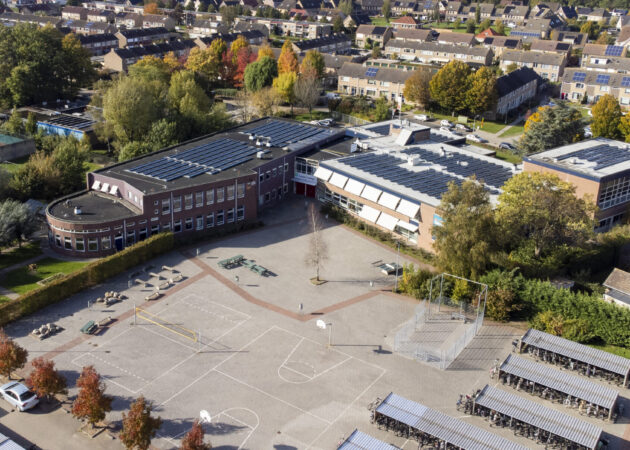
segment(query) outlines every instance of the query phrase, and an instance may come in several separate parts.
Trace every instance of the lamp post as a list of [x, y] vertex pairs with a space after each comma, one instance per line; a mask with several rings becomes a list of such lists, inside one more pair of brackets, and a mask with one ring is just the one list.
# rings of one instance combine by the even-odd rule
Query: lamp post
[[400, 241], [396, 240], [397, 246], [397, 255], [395, 271], [395, 288], [394, 292], [397, 292], [398, 286], [399, 265]]

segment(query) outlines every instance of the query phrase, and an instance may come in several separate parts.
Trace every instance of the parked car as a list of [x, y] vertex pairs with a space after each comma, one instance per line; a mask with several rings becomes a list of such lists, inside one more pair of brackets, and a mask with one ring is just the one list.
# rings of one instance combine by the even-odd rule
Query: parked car
[[422, 121], [428, 121], [429, 119], [429, 117], [425, 114], [421, 114], [420, 115], [416, 115], [413, 117], [417, 120]]
[[466, 139], [470, 140], [471, 141], [479, 143], [485, 142], [487, 141], [478, 136], [474, 134], [468, 134], [467, 136], [466, 134]]
[[329, 127], [333, 126], [335, 123], [335, 121], [334, 120], [330, 118], [319, 120], [317, 124], [322, 126]]
[[513, 145], [507, 142], [503, 142], [499, 144], [499, 147], [500, 149], [513, 150], [511, 151], [516, 150], [516, 147]]
[[39, 399], [37, 398], [36, 394], [31, 391], [24, 385], [18, 382], [10, 382], [1, 386], [0, 387], [0, 393], [4, 399], [14, 407], [20, 411], [24, 411], [34, 407], [39, 403]]
[[471, 128], [463, 124], [456, 124], [455, 127], [458, 130], [462, 131], [471, 132], [472, 130]]
[[341, 98], [340, 94], [333, 92], [329, 92], [326, 94], [326, 98], [329, 99], [339, 99]]
[[453, 124], [449, 121], [445, 119], [444, 119], [440, 121], [440, 125], [443, 127], [452, 128], [453, 126]]
[[452, 131], [449, 127], [443, 126], [442, 126], [438, 129], [441, 131], [452, 133]]
[[592, 138], [593, 136], [592, 131], [590, 126], [588, 126], [584, 128], [584, 137], [587, 138]]

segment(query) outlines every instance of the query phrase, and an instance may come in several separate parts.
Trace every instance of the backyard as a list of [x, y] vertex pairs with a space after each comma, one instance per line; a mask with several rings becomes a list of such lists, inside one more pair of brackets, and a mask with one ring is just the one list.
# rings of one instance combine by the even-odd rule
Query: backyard
[[41, 286], [38, 282], [54, 276], [58, 274], [69, 274], [79, 269], [88, 264], [88, 262], [78, 261], [63, 261], [52, 258], [45, 258], [36, 262], [37, 266], [35, 270], [31, 270], [28, 266], [23, 266], [6, 273], [0, 283], [3, 287], [20, 295], [35, 289]]

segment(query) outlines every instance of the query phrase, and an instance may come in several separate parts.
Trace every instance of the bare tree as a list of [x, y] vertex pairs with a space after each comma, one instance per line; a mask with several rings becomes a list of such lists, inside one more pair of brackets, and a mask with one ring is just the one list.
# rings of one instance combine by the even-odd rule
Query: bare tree
[[320, 93], [320, 82], [318, 78], [311, 76], [300, 76], [294, 86], [294, 95], [297, 102], [302, 106], [308, 109], [310, 115], [313, 107], [318, 103]]
[[235, 97], [233, 101], [237, 108], [238, 112], [237, 116], [241, 123], [246, 123], [252, 120], [252, 119], [255, 114], [255, 108], [253, 104], [251, 95], [244, 90], [240, 90]]
[[311, 233], [308, 252], [306, 258], [307, 263], [315, 267], [316, 269], [316, 281], [320, 282], [320, 269], [322, 265], [328, 258], [328, 249], [326, 243], [323, 239], [322, 228], [322, 221], [321, 216], [314, 203], [310, 203], [308, 210], [308, 221], [311, 228]]

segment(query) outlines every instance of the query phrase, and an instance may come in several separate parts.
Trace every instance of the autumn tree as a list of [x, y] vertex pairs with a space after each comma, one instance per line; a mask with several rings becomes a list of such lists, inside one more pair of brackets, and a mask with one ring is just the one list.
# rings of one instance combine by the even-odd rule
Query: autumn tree
[[280, 55], [278, 59], [278, 73], [280, 74], [288, 72], [298, 73], [298, 61], [297, 56], [292, 46], [292, 41], [287, 39], [284, 43], [282, 47]]
[[453, 182], [449, 184], [447, 192], [443, 194], [437, 213], [442, 219], [442, 225], [433, 225], [432, 234], [435, 238], [434, 245], [437, 255], [438, 266], [444, 271], [467, 278], [475, 278], [483, 274], [490, 265], [491, 257], [495, 249], [493, 212], [488, 193], [481, 181], [472, 178], [466, 180], [460, 185]]
[[7, 336], [3, 329], [0, 329], [0, 373], [10, 379], [11, 379], [11, 374], [14, 370], [23, 368], [27, 361], [28, 354], [27, 350], [23, 348], [12, 340], [9, 336]]
[[158, 7], [157, 3], [146, 3], [143, 8], [144, 12], [144, 14], [158, 14]]
[[466, 99], [469, 83], [469, 77], [471, 70], [469, 66], [463, 62], [458, 60], [453, 60], [440, 69], [432, 78], [429, 84], [431, 98], [437, 102], [442, 108], [455, 114], [466, 109], [467, 104]]
[[95, 370], [93, 366], [87, 366], [82, 368], [82, 372], [77, 382], [79, 389], [78, 394], [72, 405], [72, 414], [79, 419], [86, 419], [93, 428], [95, 423], [104, 419], [107, 412], [111, 411], [112, 397], [105, 395], [105, 391], [106, 387], [100, 376]]
[[304, 75], [308, 75], [314, 73], [316, 77], [321, 79], [323, 77], [325, 69], [326, 69], [323, 55], [317, 50], [308, 50], [301, 63], [300, 68], [300, 74]]
[[259, 47], [257, 55], [257, 61], [260, 61], [262, 58], [267, 57], [272, 58], [270, 59], [275, 59], [275, 55], [273, 51], [270, 46], [266, 43]]
[[626, 114], [621, 117], [619, 125], [619, 129], [621, 134], [624, 138], [626, 142], [630, 142], [630, 115]]
[[429, 70], [416, 69], [412, 74], [405, 82], [403, 94], [405, 99], [416, 104], [420, 105], [425, 108], [427, 107], [431, 99], [430, 92], [430, 83], [432, 76]]
[[291, 114], [293, 114], [293, 105], [295, 101], [294, 88], [297, 78], [297, 74], [294, 72], [287, 72], [283, 73], [280, 73], [278, 77], [274, 79], [273, 83], [273, 87], [276, 92], [284, 102], [288, 103], [291, 107]]
[[315, 281], [320, 282], [320, 269], [328, 257], [328, 248], [327, 244], [323, 238], [322, 230], [323, 226], [321, 216], [314, 203], [310, 203], [308, 210], [308, 221], [311, 231], [309, 242], [309, 249], [306, 255], [306, 261], [316, 269], [316, 274]]
[[276, 109], [279, 104], [279, 97], [273, 88], [269, 87], [265, 87], [256, 91], [251, 94], [252, 105], [256, 109], [258, 117], [272, 116], [275, 112]]
[[526, 129], [518, 144], [519, 149], [524, 153], [528, 154], [562, 146], [581, 140], [584, 134], [584, 121], [580, 112], [576, 109], [563, 103], [560, 103], [553, 107], [547, 107], [538, 110], [540, 120], [536, 121], [530, 120], [526, 122]]
[[245, 71], [248, 65], [256, 60], [256, 55], [251, 51], [250, 47], [244, 47], [239, 49], [236, 57], [236, 62], [232, 79], [234, 87], [238, 88], [242, 88], [244, 85], [244, 77]]
[[490, 28], [491, 24], [491, 20], [489, 18], [485, 18], [480, 24], [480, 30], [483, 31], [484, 31]]
[[278, 69], [276, 61], [273, 59], [268, 57], [264, 57], [252, 63], [247, 66], [244, 73], [244, 85], [249, 92], [255, 92], [265, 87], [271, 86], [274, 78], [278, 75]]
[[186, 61], [186, 68], [193, 71], [202, 76], [210, 83], [215, 82], [218, 78], [222, 62], [223, 55], [227, 49], [227, 45], [223, 39], [218, 38], [213, 40], [209, 46], [205, 49], [203, 49], [196, 47], [191, 50]]
[[320, 93], [320, 82], [315, 76], [307, 76], [301, 75], [294, 84], [294, 93], [295, 99], [299, 105], [308, 109], [310, 115], [313, 107], [319, 102]]
[[613, 139], [620, 139], [622, 135], [620, 128], [622, 113], [620, 106], [616, 98], [608, 93], [600, 98], [598, 102], [592, 107], [592, 116], [591, 129], [594, 137], [603, 137]]
[[122, 430], [120, 434], [120, 440], [127, 449], [147, 450], [150, 446], [151, 440], [155, 435], [162, 423], [161, 417], [151, 417], [152, 407], [151, 402], [147, 402], [142, 395], [130, 406], [129, 414], [122, 413]]
[[55, 370], [53, 361], [41, 357], [34, 359], [31, 363], [33, 370], [26, 380], [26, 384], [40, 397], [45, 397], [50, 400], [51, 397], [57, 394], [65, 394], [67, 391], [66, 387], [67, 385], [66, 380], [60, 373]]
[[498, 34], [503, 35], [505, 35], [505, 27], [504, 23], [500, 20], [496, 20], [495, 23], [495, 30]]
[[249, 43], [246, 38], [242, 35], [240, 35], [231, 43], [230, 48], [230, 50], [233, 56], [233, 63], [236, 64], [236, 58], [240, 50], [245, 48], [249, 48]]
[[204, 431], [202, 426], [197, 419], [195, 420], [190, 431], [185, 435], [180, 446], [180, 450], [212, 450], [212, 445], [204, 443]]
[[497, 102], [498, 96], [496, 84], [497, 80], [493, 70], [487, 67], [480, 67], [475, 73], [471, 74], [468, 91], [466, 93], [466, 103], [471, 114], [475, 115], [484, 113], [493, 109]]

